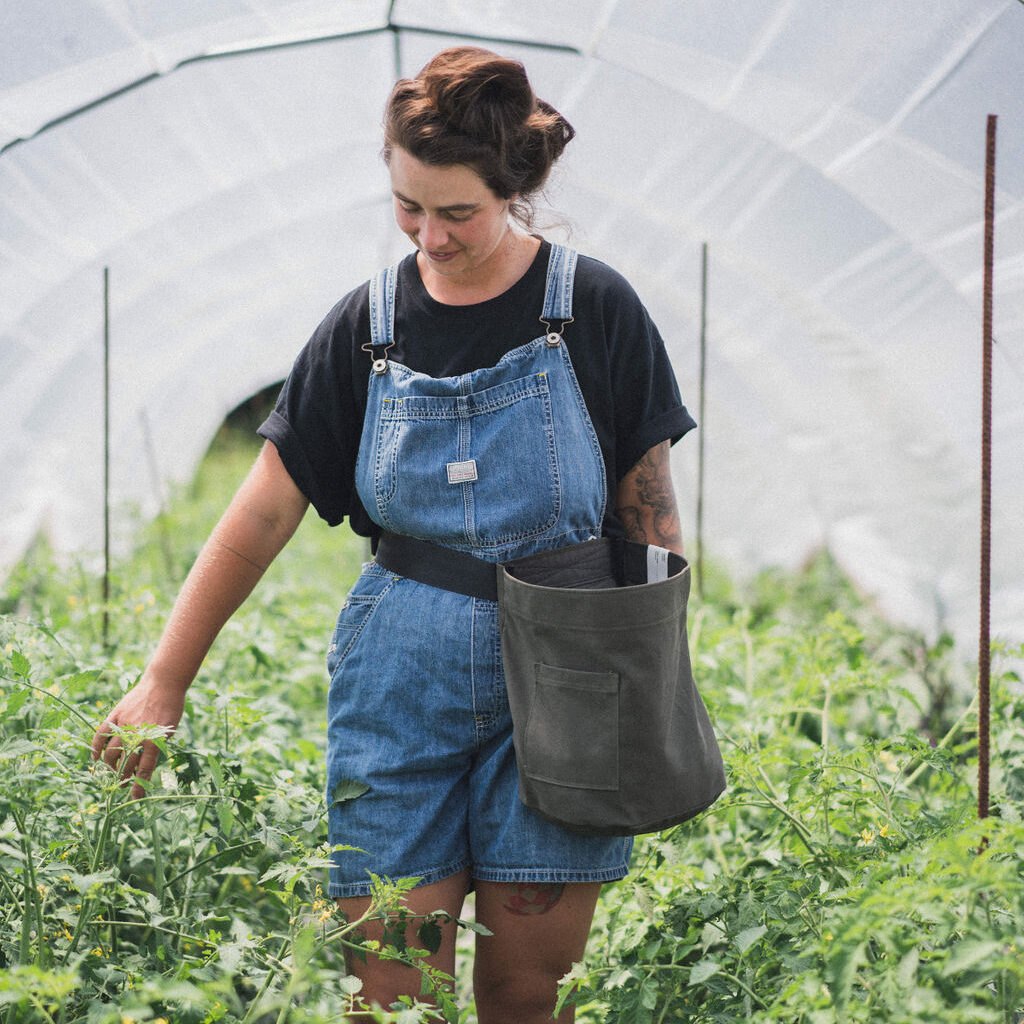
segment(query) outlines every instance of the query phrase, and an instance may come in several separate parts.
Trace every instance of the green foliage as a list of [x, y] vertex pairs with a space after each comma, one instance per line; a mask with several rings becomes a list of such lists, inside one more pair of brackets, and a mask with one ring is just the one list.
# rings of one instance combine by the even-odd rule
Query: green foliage
[[[562, 999], [578, 1003], [585, 1018], [633, 1024], [665, 1021], [812, 1024], [1016, 1021], [1024, 1006], [1024, 835], [1018, 801], [1024, 732], [1024, 697], [1012, 672], [999, 679], [993, 699], [996, 748], [1008, 755], [991, 782], [999, 815], [978, 823], [973, 803], [975, 707], [967, 706], [938, 743], [900, 723], [917, 719], [920, 706], [904, 660], [878, 623], [875, 650], [846, 612], [827, 611], [822, 603], [784, 624], [766, 608], [755, 630], [748, 610], [701, 609], [693, 628], [695, 663], [726, 753], [730, 787], [722, 800], [699, 820], [638, 843], [636, 869], [630, 879], [606, 894], [600, 939], [562, 987]], [[939, 644], [934, 657], [947, 658], [947, 645]]]
[[[363, 541], [325, 529], [312, 514], [215, 646], [189, 696], [185, 717], [143, 799], [132, 802], [111, 773], [91, 763], [87, 744], [105, 709], [138, 678], [190, 562], [256, 452], [226, 437], [207, 461], [197, 484], [142, 533], [142, 544], [114, 570], [109, 604], [102, 606], [95, 566], [59, 566], [42, 543], [7, 581], [0, 602], [0, 1024], [166, 1022], [327, 1022], [359, 1004], [359, 981], [346, 972], [344, 956], [388, 955], [418, 966], [433, 1008], [413, 1000], [375, 1016], [380, 1021], [475, 1020], [472, 1006], [457, 1008], [449, 980], [426, 967], [442, 920], [413, 918], [401, 902], [412, 880], [376, 880], [370, 914], [386, 922], [383, 946], [361, 939], [362, 921], [344, 921], [322, 891], [327, 856], [323, 778], [324, 651], [336, 607], [366, 554]], [[713, 569], [690, 624], [695, 670], [727, 755], [729, 790], [716, 806], [692, 823], [638, 841], [631, 878], [604, 891], [586, 959], [563, 982], [561, 997], [588, 1024], [743, 1021], [800, 1024], [1015, 1022], [1024, 1005], [1024, 824], [1024, 695], [1008, 667], [1022, 652], [995, 652], [1003, 670], [993, 693], [993, 816], [979, 824], [975, 809], [975, 714], [968, 671], [946, 637], [934, 643], [893, 630], [873, 615], [824, 554], [797, 576], [766, 572], [742, 589]], [[350, 779], [330, 793], [330, 801], [360, 799], [362, 787]], [[104, 610], [111, 618], [107, 645], [100, 630]], [[464, 945], [476, 926], [462, 921]]]
[[[333, 616], [365, 553], [364, 541], [328, 533], [311, 515], [252, 599], [226, 628], [189, 693], [184, 722], [172, 742], [159, 740], [166, 754], [143, 799], [132, 802], [112, 772], [91, 762], [88, 743], [106, 708], [138, 679], [188, 565], [256, 453], [229, 440], [205, 465], [195, 492], [181, 496], [167, 517], [176, 523], [172, 546], [161, 522], [144, 530], [144, 543], [128, 563], [115, 567], [110, 605], [110, 644], [102, 645], [99, 582], [84, 569], [58, 569], [42, 543], [7, 583], [0, 626], [0, 922], [0, 1023], [5, 1024], [150, 1021], [197, 1022], [325, 1022], [360, 1004], [358, 980], [347, 975], [343, 954], [367, 955], [362, 929], [369, 917], [384, 917], [390, 925], [385, 944], [373, 954], [400, 958], [418, 968], [439, 1010], [416, 1003], [375, 1015], [378, 1020], [458, 1019], [448, 980], [422, 962], [436, 946], [439, 920], [392, 913], [412, 880], [378, 880], [366, 918], [346, 922], [322, 890], [328, 858], [323, 771], [324, 650]], [[334, 799], [357, 799], [361, 791], [353, 785]], [[140, 729], [128, 743], [146, 738]]]

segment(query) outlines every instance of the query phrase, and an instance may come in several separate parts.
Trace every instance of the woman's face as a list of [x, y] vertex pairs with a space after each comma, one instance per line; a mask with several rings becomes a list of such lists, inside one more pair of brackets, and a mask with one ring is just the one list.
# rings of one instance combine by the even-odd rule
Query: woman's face
[[420, 161], [401, 148], [392, 149], [389, 166], [397, 225], [417, 246], [421, 271], [449, 279], [454, 283], [480, 283], [500, 261], [504, 243], [510, 229], [508, 213], [511, 200], [500, 199], [473, 169], [465, 165], [434, 166]]

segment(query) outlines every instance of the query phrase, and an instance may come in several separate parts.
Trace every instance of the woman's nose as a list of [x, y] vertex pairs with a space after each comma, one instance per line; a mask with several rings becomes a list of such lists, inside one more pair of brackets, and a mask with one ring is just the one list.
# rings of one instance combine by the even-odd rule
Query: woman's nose
[[436, 250], [442, 248], [447, 241], [448, 237], [447, 228], [435, 217], [425, 216], [420, 226], [419, 239], [423, 248]]

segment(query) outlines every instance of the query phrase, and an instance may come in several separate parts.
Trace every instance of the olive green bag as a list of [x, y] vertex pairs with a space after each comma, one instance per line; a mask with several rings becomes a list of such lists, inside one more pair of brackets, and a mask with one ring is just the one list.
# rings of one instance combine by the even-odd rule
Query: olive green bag
[[497, 571], [502, 653], [513, 722], [521, 801], [540, 816], [570, 830], [599, 835], [633, 835], [660, 830], [689, 819], [709, 807], [725, 789], [726, 779], [718, 743], [692, 673], [685, 629], [691, 572], [685, 559], [664, 549], [619, 539], [603, 538], [505, 563]]

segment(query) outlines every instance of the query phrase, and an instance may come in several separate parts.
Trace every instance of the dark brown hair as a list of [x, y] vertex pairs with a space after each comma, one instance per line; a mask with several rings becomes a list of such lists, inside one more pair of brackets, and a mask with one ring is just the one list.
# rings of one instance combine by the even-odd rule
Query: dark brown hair
[[511, 207], [513, 215], [527, 227], [532, 219], [532, 200], [543, 186], [555, 161], [575, 134], [573, 128], [553, 107], [536, 97], [521, 63], [475, 47], [454, 47], [437, 54], [413, 79], [401, 79], [394, 86], [385, 110], [383, 158], [389, 163], [393, 147], [402, 148], [420, 161], [437, 166], [466, 165], [474, 169], [491, 190], [502, 199], [518, 197]]

